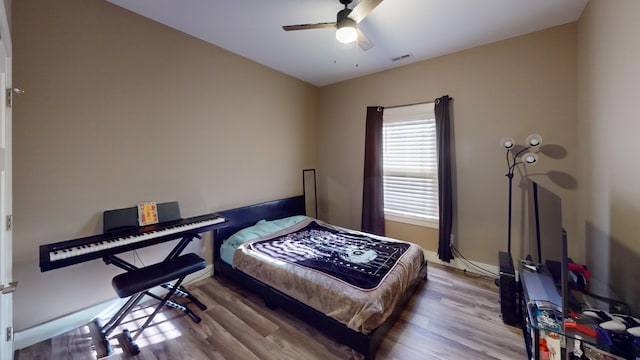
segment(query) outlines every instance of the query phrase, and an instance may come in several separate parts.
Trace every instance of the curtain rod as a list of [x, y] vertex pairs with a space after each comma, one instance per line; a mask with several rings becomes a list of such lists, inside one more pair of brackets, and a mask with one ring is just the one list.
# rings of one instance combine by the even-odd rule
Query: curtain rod
[[[413, 103], [401, 105], [388, 106], [382, 107], [385, 109], [390, 109], [394, 108], [410, 106], [417, 105], [425, 104], [433, 102], [435, 103], [438, 99], [436, 99], [432, 101], [428, 101]], [[449, 97], [450, 100], [453, 100], [453, 98]]]

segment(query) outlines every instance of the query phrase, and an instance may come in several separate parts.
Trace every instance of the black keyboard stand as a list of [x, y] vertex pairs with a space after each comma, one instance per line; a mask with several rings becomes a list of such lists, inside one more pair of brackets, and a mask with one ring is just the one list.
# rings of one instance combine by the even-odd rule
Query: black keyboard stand
[[[141, 268], [137, 267], [115, 255], [108, 255], [103, 257], [103, 261], [108, 265], [112, 264], [124, 269], [125, 273], [120, 274], [113, 278], [112, 284], [120, 298], [130, 297], [127, 301], [103, 327], [97, 323], [107, 355], [113, 354], [113, 349], [109, 342], [109, 334], [121, 324], [124, 319], [146, 295], [160, 301], [156, 308], [141, 327], [135, 331], [133, 338], [127, 328], [122, 332], [126, 343], [122, 345], [133, 355], [138, 353], [139, 349], [135, 341], [150, 323], [155, 315], [165, 306], [177, 309], [187, 314], [196, 324], [202, 320], [186, 306], [170, 300], [174, 295], [187, 299], [202, 310], [207, 310], [206, 306], [180, 285], [187, 275], [206, 267], [205, 260], [194, 254], [179, 255], [194, 238], [201, 238], [197, 233], [190, 233], [185, 235], [164, 260], [158, 263]], [[169, 291], [163, 298], [148, 291], [159, 285]]]

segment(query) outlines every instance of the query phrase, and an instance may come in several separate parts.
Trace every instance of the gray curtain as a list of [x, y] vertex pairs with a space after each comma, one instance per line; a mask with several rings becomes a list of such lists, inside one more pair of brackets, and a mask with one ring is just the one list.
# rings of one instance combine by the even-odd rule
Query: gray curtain
[[383, 172], [382, 145], [383, 107], [373, 106], [367, 108], [365, 139], [365, 153], [364, 166], [363, 189], [362, 215], [361, 226], [362, 231], [380, 235], [385, 235], [384, 213]]
[[452, 229], [453, 215], [453, 193], [450, 146], [451, 148], [450, 117], [449, 104], [452, 99], [447, 95], [435, 100], [435, 112], [438, 154], [438, 176], [439, 198], [439, 238], [438, 255], [441, 260], [448, 262], [454, 257], [450, 246], [450, 238]]

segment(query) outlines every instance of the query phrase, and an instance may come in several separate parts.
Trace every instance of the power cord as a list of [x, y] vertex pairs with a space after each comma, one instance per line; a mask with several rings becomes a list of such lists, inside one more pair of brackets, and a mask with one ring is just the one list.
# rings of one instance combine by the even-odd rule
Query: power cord
[[137, 258], [143, 268], [145, 265], [140, 256], [137, 250], [133, 250], [134, 264], [135, 266], [136, 262], [136, 258]]
[[[464, 262], [472, 267], [482, 271], [480, 272], [487, 275], [481, 275], [481, 276], [494, 278], [499, 276], [499, 275], [472, 262], [465, 257], [464, 256], [455, 246], [451, 245], [450, 246], [450, 247], [456, 255], [457, 257], [461, 258]], [[464, 269], [465, 275], [466, 273], [466, 269]]]

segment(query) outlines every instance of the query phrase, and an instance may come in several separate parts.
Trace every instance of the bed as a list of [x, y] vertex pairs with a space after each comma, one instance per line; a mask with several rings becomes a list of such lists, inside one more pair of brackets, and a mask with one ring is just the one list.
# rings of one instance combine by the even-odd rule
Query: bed
[[[333, 226], [316, 219], [305, 217], [305, 205], [304, 196], [297, 196], [220, 212], [229, 222], [228, 226], [214, 231], [213, 261], [216, 276], [223, 276], [259, 295], [270, 309], [282, 308], [308, 323], [337, 341], [350, 347], [368, 359], [373, 359], [381, 342], [417, 288], [426, 277], [427, 267], [422, 250], [419, 246], [395, 240]], [[307, 263], [319, 257], [307, 255], [308, 249], [300, 250], [297, 246], [312, 238], [316, 246], [326, 259], [314, 264]], [[321, 238], [337, 238], [346, 241], [339, 251], [317, 245]], [[376, 254], [369, 251], [348, 251], [365, 239], [372, 242], [369, 247], [376, 246]], [[283, 248], [287, 246], [295, 246], [293, 252], [301, 252], [299, 263], [280, 256], [291, 256]], [[310, 266], [324, 265], [329, 276]], [[343, 260], [354, 269], [334, 267]], [[387, 263], [388, 271], [372, 270], [381, 268]]]

